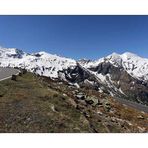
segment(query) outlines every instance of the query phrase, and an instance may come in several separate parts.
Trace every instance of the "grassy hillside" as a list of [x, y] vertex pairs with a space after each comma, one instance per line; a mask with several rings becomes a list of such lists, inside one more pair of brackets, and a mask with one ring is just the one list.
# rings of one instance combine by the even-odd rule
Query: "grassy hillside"
[[[0, 82], [0, 132], [34, 132], [59, 133], [84, 132], [148, 132], [148, 115], [135, 110], [124, 106], [118, 103], [114, 100], [104, 94], [101, 94], [93, 90], [79, 89], [60, 82], [53, 81], [47, 78], [38, 77], [30, 73], [25, 74], [17, 77], [17, 81], [7, 80]], [[89, 96], [90, 100], [84, 99], [80, 99], [76, 98], [75, 93], [82, 92]]]

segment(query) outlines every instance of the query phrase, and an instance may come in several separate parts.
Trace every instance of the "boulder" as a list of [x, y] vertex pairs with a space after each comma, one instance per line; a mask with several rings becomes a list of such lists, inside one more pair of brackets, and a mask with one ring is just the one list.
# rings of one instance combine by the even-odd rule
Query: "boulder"
[[104, 104], [104, 109], [109, 112], [111, 110], [111, 106], [109, 102], [107, 100]]
[[85, 100], [86, 96], [84, 93], [80, 92], [78, 93], [74, 96], [78, 99]]
[[22, 72], [19, 72], [19, 76], [22, 76]]
[[142, 119], [143, 121], [144, 117], [140, 115], [136, 117], [138, 118], [136, 119]]
[[97, 100], [99, 99], [94, 96], [88, 96], [85, 101], [87, 102], [85, 103], [87, 103], [94, 106], [98, 105], [99, 101]]
[[11, 80], [16, 81], [17, 80], [17, 76], [16, 75], [12, 75]]

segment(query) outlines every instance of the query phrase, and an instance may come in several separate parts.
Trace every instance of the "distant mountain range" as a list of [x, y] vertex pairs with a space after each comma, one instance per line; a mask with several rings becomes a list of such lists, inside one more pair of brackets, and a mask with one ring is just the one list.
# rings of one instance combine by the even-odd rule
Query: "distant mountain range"
[[77, 61], [73, 59], [62, 57], [44, 52], [40, 52], [31, 54], [26, 53], [21, 50], [13, 48], [0, 48], [0, 67], [15, 67], [24, 68], [31, 72], [54, 79], [58, 79], [66, 82], [77, 87], [86, 87], [95, 89], [101, 92], [103, 92], [115, 97], [118, 97], [134, 101], [143, 104], [148, 105], [148, 59], [140, 57], [135, 54], [127, 52], [120, 55], [121, 54], [114, 53], [108, 56], [94, 61], [90, 60], [81, 60]]

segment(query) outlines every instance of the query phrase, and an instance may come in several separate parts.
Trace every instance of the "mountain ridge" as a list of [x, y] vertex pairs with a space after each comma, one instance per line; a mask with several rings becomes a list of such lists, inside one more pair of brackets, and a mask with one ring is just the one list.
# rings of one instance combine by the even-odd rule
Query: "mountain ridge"
[[90, 60], [85, 60], [85, 59], [77, 61], [73, 59], [62, 57], [48, 53], [43, 51], [35, 53], [30, 54], [26, 53], [21, 50], [14, 48], [0, 48], [0, 67], [16, 67], [28, 70], [28, 71], [36, 74], [42, 76], [50, 77], [52, 79], [57, 79], [68, 82], [69, 84], [79, 88], [80, 87], [88, 87], [110, 95], [110, 96], [124, 98], [143, 104], [148, 104], [148, 59], [140, 57], [138, 55], [128, 52], [121, 54], [114, 53], [106, 57], [104, 57], [94, 61]]
[[[147, 73], [148, 65], [148, 59], [144, 58], [130, 52], [126, 52], [122, 54], [115, 53], [115, 52], [105, 57], [101, 58], [97, 60], [91, 60], [81, 59], [77, 61], [71, 58], [66, 58], [55, 54], [51, 54], [44, 51], [42, 51], [34, 53], [29, 54], [22, 51], [22, 50], [15, 48], [4, 48], [0, 47], [0, 62], [1, 62], [0, 66], [4, 67], [6, 66], [17, 67], [15, 66], [23, 67], [23, 64], [21, 63], [24, 63], [24, 68], [27, 68], [28, 62], [34, 62], [42, 58], [42, 62], [43, 60], [43, 59], [48, 61], [47, 59], [55, 60], [56, 61], [55, 59], [59, 59], [59, 62], [64, 60], [65, 61], [64, 64], [68, 66], [66, 66], [61, 68], [58, 70], [62, 70], [62, 69], [72, 65], [74, 66], [78, 62], [83, 66], [86, 68], [96, 66], [102, 62], [109, 62], [115, 66], [122, 66], [130, 74], [134, 76], [139, 79], [141, 78], [144, 80], [148, 80], [148, 71]], [[45, 73], [44, 74], [42, 71], [43, 75], [52, 77], [56, 77], [58, 76], [51, 75], [50, 71], [49, 74]], [[10, 62], [8, 63], [4, 60], [12, 58]], [[37, 62], [34, 66], [36, 69], [38, 66]], [[33, 68], [33, 67], [30, 67], [30, 69], [28, 67], [28, 71], [29, 70]], [[67, 62], [69, 61], [68, 65], [66, 64], [66, 60]], [[12, 60], [16, 60], [14, 63]], [[52, 62], [53, 65], [56, 62]], [[40, 74], [38, 71], [38, 74], [42, 75], [41, 74], [41, 71]], [[145, 76], [146, 76], [144, 79], [142, 78]], [[138, 68], [136, 68], [137, 66], [138, 63]], [[18, 61], [17, 59], [18, 57]]]

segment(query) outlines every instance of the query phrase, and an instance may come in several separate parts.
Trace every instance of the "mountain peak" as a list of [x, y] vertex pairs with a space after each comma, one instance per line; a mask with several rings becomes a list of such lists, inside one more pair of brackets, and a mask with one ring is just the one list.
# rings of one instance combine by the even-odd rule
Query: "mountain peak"
[[114, 52], [108, 56], [106, 57], [116, 58], [129, 57], [140, 57], [138, 55], [130, 52], [125, 52], [121, 54], [119, 54], [115, 52]]
[[115, 61], [121, 61], [119, 62], [129, 60], [134, 60], [137, 61], [135, 60], [145, 59], [141, 57], [136, 54], [130, 52], [126, 52], [122, 54], [119, 54], [115, 52], [105, 58], [108, 60]]
[[126, 52], [120, 55], [123, 57], [140, 57], [138, 55], [130, 52]]
[[120, 58], [121, 55], [115, 52], [113, 52], [113, 53], [107, 56], [107, 58], [112, 59], [120, 59], [121, 57]]
[[115, 52], [114, 52], [110, 55], [113, 56], [119, 56], [119, 54]]

